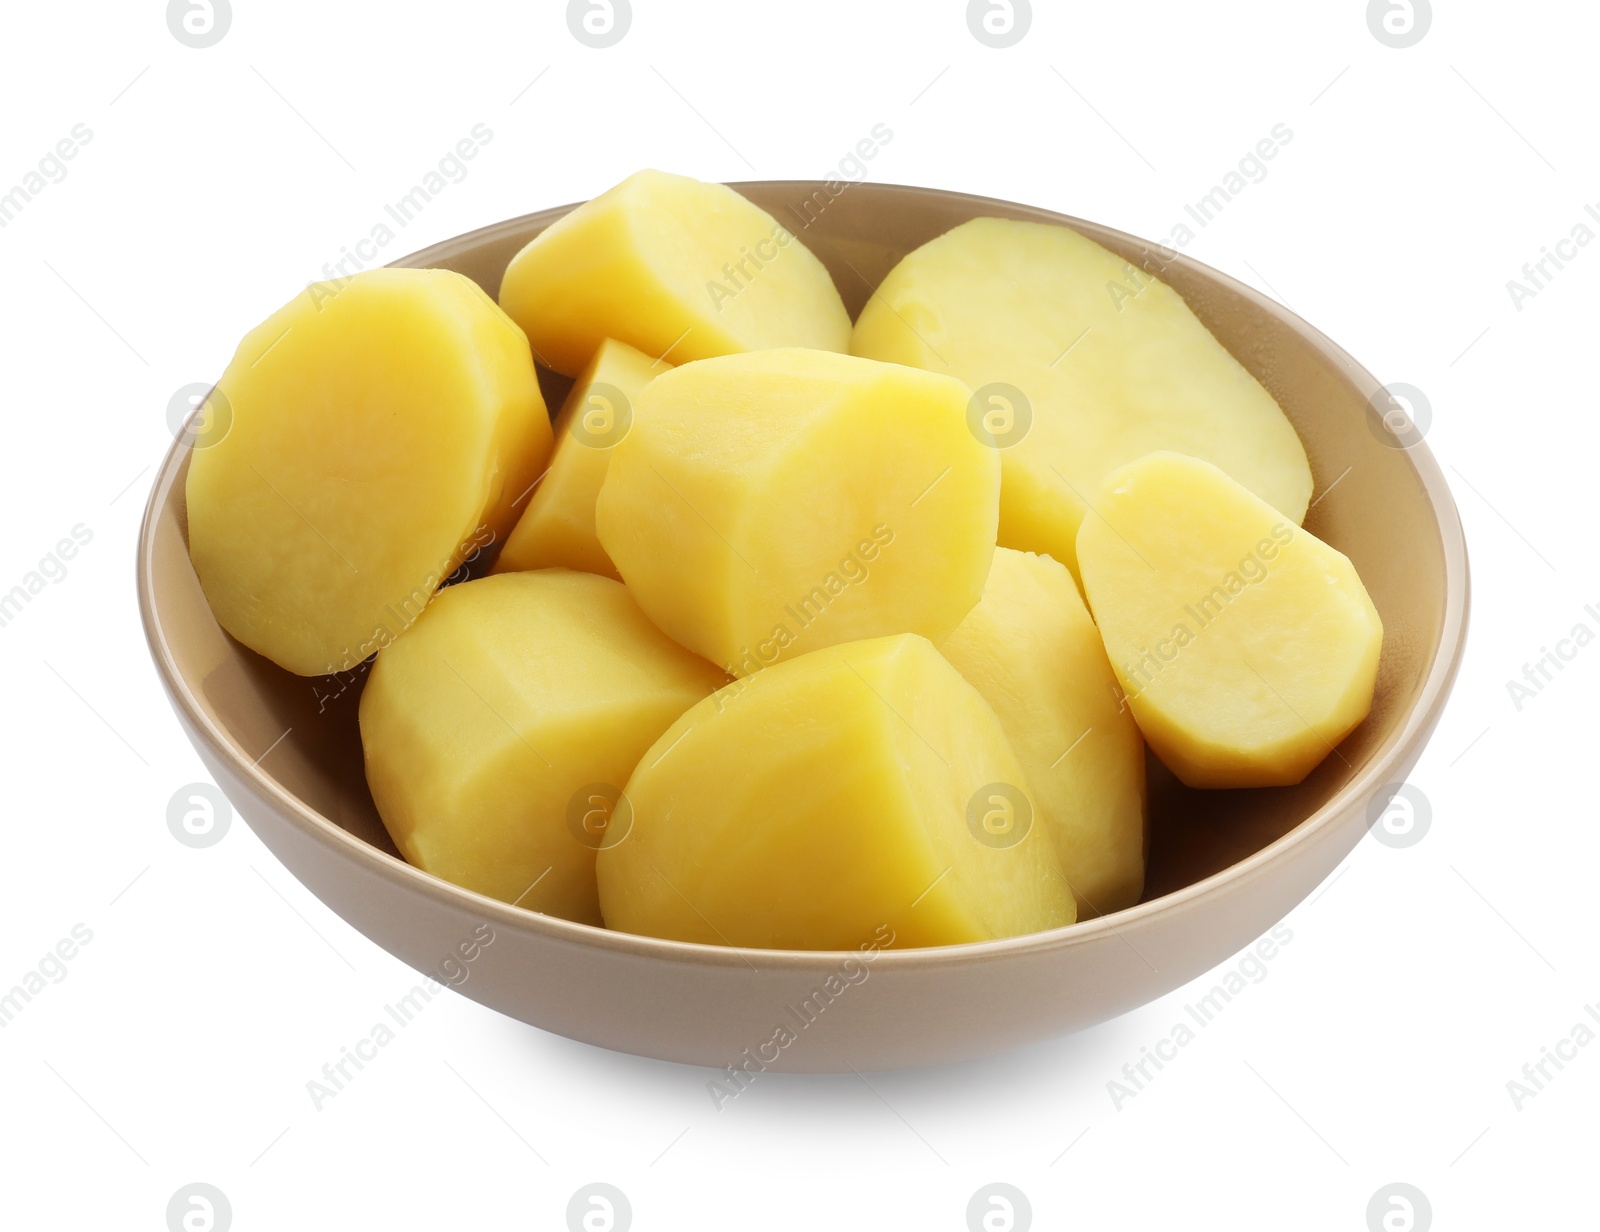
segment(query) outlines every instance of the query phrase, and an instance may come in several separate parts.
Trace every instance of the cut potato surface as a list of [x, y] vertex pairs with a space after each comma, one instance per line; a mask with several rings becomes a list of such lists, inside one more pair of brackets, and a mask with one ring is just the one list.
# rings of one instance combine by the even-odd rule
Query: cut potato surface
[[443, 590], [411, 629], [379, 654], [361, 698], [360, 723], [369, 785], [386, 826], [407, 861], [455, 884], [529, 909], [592, 924], [601, 923], [594, 874], [595, 852], [607, 839], [616, 793], [646, 748], [681, 714], [726, 681], [726, 675], [670, 641], [643, 616], [619, 582], [584, 573], [554, 570], [508, 574], [464, 583]]
[[548, 468], [529, 496], [524, 511], [496, 563], [495, 572], [565, 567], [621, 579], [595, 532], [595, 502], [608, 467], [612, 449], [631, 429], [633, 406], [646, 384], [672, 365], [656, 362], [629, 345], [608, 338], [576, 381], [554, 422], [555, 442]]
[[1132, 717], [1120, 703], [1119, 690], [1099, 634], [1067, 569], [1050, 557], [998, 549], [981, 600], [939, 649], [995, 710], [1030, 783], [1076, 899], [1079, 920], [1119, 910], [1137, 903], [1143, 890], [1147, 840], [1144, 741]]
[[1068, 227], [982, 217], [965, 223], [909, 254], [892, 270], [859, 316], [852, 342], [852, 353], [952, 374], [975, 390], [976, 416], [1002, 450], [1003, 480], [999, 541], [1002, 546], [1050, 554], [1076, 571], [1075, 539], [1086, 508], [1109, 471], [1155, 450], [1173, 450], [1210, 460], [1298, 524], [1304, 516], [1313, 481], [1298, 435], [1268, 392], [1224, 349], [1172, 288]]
[[314, 284], [245, 336], [217, 387], [232, 419], [212, 442], [202, 437], [190, 460], [186, 494], [190, 555], [216, 618], [239, 641], [294, 673], [313, 675], [349, 669], [392, 640], [417, 618], [438, 586], [465, 558], [509, 531], [515, 515], [511, 504], [541, 470], [551, 445], [551, 430], [525, 337], [471, 280], [446, 270], [373, 269], [342, 282]]
[[953, 378], [828, 352], [782, 349], [689, 363], [654, 380], [638, 399], [632, 430], [615, 448], [595, 511], [599, 538], [643, 609], [671, 637], [738, 676], [826, 645], [911, 631], [937, 641], [947, 635], [978, 600], [992, 555], [998, 511], [999, 461], [966, 428], [967, 389]]
[[888, 928], [897, 948], [982, 941], [1070, 924], [1075, 908], [1048, 835], [1033, 820], [1025, 777], [993, 711], [924, 638], [904, 635], [827, 648], [731, 684], [684, 715], [645, 753], [624, 791], [633, 821], [626, 837], [600, 851], [597, 866], [603, 915], [609, 928], [678, 940], [749, 947], [852, 950]]
[[728, 187], [645, 169], [553, 223], [512, 259], [503, 277], [499, 302], [526, 332], [540, 361], [567, 375], [577, 374], [607, 336], [626, 342], [652, 357], [681, 362], [774, 347], [798, 346], [847, 351], [852, 327], [838, 292], [823, 264], [772, 216]]
[[1371, 705], [1382, 638], [1381, 620], [1350, 561], [1207, 462], [1161, 451], [1110, 475], [1078, 537], [1083, 584], [1110, 658], [1137, 721], [1152, 749], [1183, 782], [1193, 787], [1247, 787], [1297, 784], [1365, 717]]

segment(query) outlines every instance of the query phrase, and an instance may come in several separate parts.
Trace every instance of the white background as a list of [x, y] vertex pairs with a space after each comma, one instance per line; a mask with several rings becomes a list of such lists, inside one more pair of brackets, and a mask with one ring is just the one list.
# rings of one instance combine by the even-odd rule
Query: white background
[[[10, 987], [79, 922], [94, 938], [0, 1034], [0, 1173], [8, 1227], [163, 1229], [169, 1196], [196, 1180], [226, 1193], [236, 1228], [560, 1228], [578, 1186], [605, 1179], [629, 1195], [635, 1228], [961, 1228], [978, 1186], [1004, 1179], [1029, 1195], [1035, 1227], [1366, 1229], [1368, 1199], [1394, 1180], [1421, 1188], [1439, 1228], [1592, 1227], [1600, 1046], [1589, 1046], [1519, 1111], [1505, 1085], [1598, 1003], [1594, 694], [1600, 649], [1587, 649], [1519, 712], [1505, 685], [1600, 602], [1593, 532], [1597, 244], [1517, 310], [1505, 284], [1600, 202], [1593, 99], [1597, 16], [1585, 5], [1442, 4], [1421, 42], [1397, 51], [1373, 37], [1362, 3], [1038, 4], [1027, 37], [1006, 51], [980, 45], [956, 0], [821, 0], [803, 7], [638, 0], [624, 40], [595, 51], [569, 33], [562, 3], [354, 4], [237, 0], [228, 34], [207, 50], [180, 44], [159, 2], [7, 5], [0, 30], [0, 193], [81, 122], [93, 139], [0, 233], [0, 371], [5, 379], [0, 592], [19, 582], [78, 523], [94, 538], [1, 634], [7, 798], [0, 890], [0, 987]], [[1294, 140], [1187, 251], [1291, 304], [1380, 376], [1424, 389], [1433, 410], [1428, 439], [1456, 490], [1473, 557], [1471, 649], [1449, 710], [1412, 780], [1432, 804], [1432, 829], [1404, 851], [1366, 839], [1333, 880], [1287, 919], [1294, 938], [1248, 991], [1120, 1111], [1106, 1084], [1177, 1021], [1191, 988], [1091, 1031], [983, 1062], [872, 1078], [768, 1076], [719, 1113], [700, 1070], [609, 1053], [539, 1032], [451, 994], [438, 999], [339, 1096], [316, 1111], [304, 1085], [416, 979], [303, 891], [239, 822], [211, 849], [182, 847], [165, 825], [168, 799], [204, 774], [157, 689], [133, 603], [133, 543], [176, 389], [217, 377], [241, 333], [317, 276], [479, 122], [494, 141], [381, 255], [380, 262], [488, 222], [593, 194], [645, 164], [717, 180], [825, 176], [880, 121], [894, 131], [869, 175], [1037, 203], [1158, 238], [1280, 122]]]

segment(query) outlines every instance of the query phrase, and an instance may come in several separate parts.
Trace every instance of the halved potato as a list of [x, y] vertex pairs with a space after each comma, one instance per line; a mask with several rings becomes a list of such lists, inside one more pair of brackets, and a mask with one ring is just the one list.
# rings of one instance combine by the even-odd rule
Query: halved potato
[[1049, 836], [1033, 819], [1034, 805], [1022, 771], [993, 711], [924, 638], [905, 635], [830, 647], [731, 684], [689, 711], [645, 753], [624, 791], [632, 821], [626, 836], [600, 850], [597, 865], [602, 913], [610, 928], [679, 940], [750, 947], [851, 950], [887, 930], [896, 948], [983, 941], [1070, 924], [1075, 908]]
[[595, 503], [608, 466], [612, 448], [631, 430], [633, 406], [646, 384], [673, 365], [656, 362], [629, 345], [607, 338], [574, 384], [554, 422], [555, 443], [547, 470], [529, 495], [522, 515], [495, 564], [495, 573], [562, 566], [621, 579], [595, 532]]
[[1253, 787], [1298, 784], [1366, 715], [1371, 706], [1383, 633], [1381, 620], [1350, 561], [1207, 462], [1160, 451], [1112, 473], [1079, 533], [1078, 550], [1085, 590], [1114, 669], [1149, 746], [1182, 781], [1192, 787]]
[[795, 346], [846, 351], [850, 340], [850, 320], [827, 269], [784, 225], [729, 187], [647, 169], [637, 173], [553, 223], [514, 257], [503, 275], [499, 302], [526, 332], [540, 361], [569, 376], [577, 373], [607, 336], [626, 342], [652, 357], [676, 363], [767, 348]]
[[999, 484], [998, 460], [966, 430], [967, 389], [949, 377], [827, 352], [780, 349], [689, 363], [652, 381], [637, 400], [632, 430], [615, 448], [596, 508], [598, 537], [642, 607], [669, 635], [737, 676], [826, 645], [905, 631], [942, 640], [978, 599], [993, 551]]
[[974, 425], [1002, 450], [1003, 477], [999, 544], [1051, 555], [1077, 572], [1075, 538], [1089, 503], [1110, 470], [1156, 450], [1172, 450], [1210, 460], [1298, 524], [1303, 519], [1313, 484], [1307, 459], [1296, 433], [1272, 397], [1214, 337], [1171, 287], [1069, 228], [1031, 222], [979, 217], [910, 252], [888, 275], [860, 315], [852, 341], [852, 353], [956, 375], [975, 390]]
[[216, 388], [231, 415], [192, 453], [186, 491], [190, 554], [214, 614], [233, 637], [294, 673], [314, 675], [349, 669], [391, 641], [418, 617], [439, 585], [464, 559], [510, 531], [514, 501], [537, 476], [551, 447], [551, 430], [525, 336], [474, 283], [454, 271], [382, 268], [339, 282], [314, 284], [246, 335]]
[[1119, 910], [1137, 903], [1143, 890], [1147, 841], [1144, 739], [1124, 705], [1099, 634], [1068, 571], [1053, 558], [998, 548], [980, 601], [939, 649], [995, 710], [1034, 791], [1076, 901], [1079, 920]]
[[368, 784], [387, 828], [407, 861], [452, 882], [500, 900], [582, 922], [600, 924], [594, 873], [595, 850], [606, 842], [620, 788], [644, 751], [676, 718], [727, 680], [725, 674], [671, 642], [643, 616], [619, 582], [561, 569], [484, 578], [444, 589], [410, 630], [380, 653], [361, 697], [360, 721]]

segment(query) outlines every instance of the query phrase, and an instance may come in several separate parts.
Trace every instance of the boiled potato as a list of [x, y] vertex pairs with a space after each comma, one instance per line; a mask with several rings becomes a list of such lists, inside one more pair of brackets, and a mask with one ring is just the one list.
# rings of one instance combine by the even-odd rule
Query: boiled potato
[[852, 327], [838, 292], [823, 264], [771, 215], [726, 186], [645, 169], [553, 223], [512, 259], [501, 284], [500, 303], [526, 332], [539, 359], [561, 373], [576, 375], [607, 336], [626, 342], [652, 357], [681, 362], [774, 347], [798, 346], [847, 351]]
[[998, 549], [981, 600], [939, 649], [995, 710], [1027, 776], [1075, 897], [1079, 920], [1135, 905], [1143, 890], [1147, 836], [1144, 742], [1132, 717], [1124, 707], [1099, 634], [1067, 569], [1050, 557]]
[[672, 366], [654, 361], [629, 345], [608, 338], [576, 381], [555, 420], [555, 443], [548, 468], [530, 495], [525, 510], [495, 564], [496, 572], [558, 567], [567, 567], [621, 579], [601, 545], [595, 531], [595, 502], [609, 463], [611, 449], [631, 430], [632, 408], [647, 383]]
[[1033, 798], [997, 717], [974, 689], [921, 636], [900, 635], [822, 649], [730, 685], [684, 714], [644, 755], [624, 791], [632, 821], [627, 836], [600, 851], [597, 866], [602, 912], [610, 928], [678, 940], [751, 947], [852, 950], [887, 926], [897, 948], [982, 941], [1070, 924], [1075, 908], [1048, 834], [1033, 822]]
[[1366, 716], [1371, 705], [1383, 632], [1380, 618], [1350, 561], [1206, 461], [1160, 451], [1112, 472], [1079, 532], [1078, 551], [1085, 590], [1114, 669], [1149, 746], [1183, 782], [1193, 787], [1252, 787], [1297, 784]]
[[831, 644], [905, 631], [942, 640], [977, 601], [993, 554], [1000, 473], [996, 457], [966, 429], [968, 391], [954, 378], [837, 354], [803, 349], [781, 349], [690, 363], [658, 377], [641, 393], [629, 434], [615, 447], [595, 511], [598, 537], [645, 612], [671, 637], [737, 675]]
[[852, 353], [956, 375], [975, 390], [974, 423], [1002, 449], [1003, 476], [999, 544], [1051, 555], [1076, 571], [1075, 539], [1087, 507], [1109, 471], [1155, 450], [1174, 450], [1213, 462], [1298, 524], [1304, 516], [1313, 480], [1297, 433], [1267, 391], [1221, 346], [1172, 288], [1071, 229], [1038, 223], [979, 217], [909, 253], [886, 278], [860, 315], [852, 341]]
[[551, 430], [525, 336], [472, 281], [449, 270], [383, 269], [368, 270], [342, 282], [314, 284], [246, 335], [218, 384], [223, 417], [192, 454], [186, 488], [189, 546], [194, 566], [217, 620], [239, 641], [294, 673], [312, 676], [351, 668], [406, 630], [461, 561], [511, 529], [514, 502], [539, 473], [551, 446]]
[[617, 792], [647, 747], [684, 712], [727, 680], [725, 674], [671, 642], [642, 615], [622, 585], [609, 579], [562, 569], [491, 576], [444, 589], [406, 633], [379, 654], [363, 693], [359, 712], [368, 783], [383, 820], [401, 853], [414, 865], [486, 896], [581, 922], [600, 924], [594, 869], [595, 851], [605, 840]]

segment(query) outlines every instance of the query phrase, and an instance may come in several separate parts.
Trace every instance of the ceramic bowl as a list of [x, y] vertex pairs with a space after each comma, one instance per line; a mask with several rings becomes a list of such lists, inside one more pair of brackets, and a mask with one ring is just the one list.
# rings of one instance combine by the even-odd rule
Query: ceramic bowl
[[[138, 541], [137, 586], [150, 651], [179, 720], [217, 782], [269, 849], [322, 901], [381, 947], [467, 996], [536, 1027], [613, 1049], [702, 1065], [840, 1072], [921, 1066], [974, 1057], [1098, 1023], [1182, 986], [1255, 940], [1324, 880], [1360, 839], [1414, 763], [1437, 721], [1462, 655], [1468, 608], [1468, 565], [1461, 525], [1441, 469], [1372, 376], [1335, 344], [1282, 306], [1202, 264], [1103, 226], [1012, 203], [913, 187], [858, 184], [837, 195], [815, 182], [758, 182], [733, 186], [784, 221], [828, 266], [853, 316], [900, 257], [961, 222], [982, 214], [1068, 224], [1138, 264], [1151, 261], [1225, 346], [1274, 393], [1308, 450], [1316, 488], [1306, 527], [1350, 556], [1370, 592], [1387, 632], [1371, 715], [1298, 787], [1201, 793], [1183, 788], [1151, 759], [1152, 849], [1145, 899], [1130, 909], [1058, 930], [982, 944], [874, 954], [735, 950], [614, 933], [515, 908], [451, 885], [403, 862], [383, 828], [364, 781], [356, 711], [363, 673], [317, 681], [292, 676], [230, 639], [212, 617], [187, 554], [184, 485], [189, 449], [180, 441], [163, 461]], [[508, 259], [570, 205], [503, 222], [440, 244], [396, 264], [457, 269], [495, 294]], [[486, 923], [495, 938], [469, 965], [448, 961]]]

